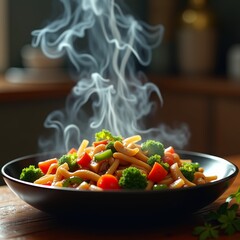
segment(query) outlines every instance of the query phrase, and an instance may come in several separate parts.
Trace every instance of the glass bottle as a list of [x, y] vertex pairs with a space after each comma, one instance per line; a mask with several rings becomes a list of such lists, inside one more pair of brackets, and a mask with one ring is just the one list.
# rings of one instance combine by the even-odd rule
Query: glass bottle
[[179, 69], [181, 73], [190, 74], [209, 74], [213, 72], [215, 67], [216, 45], [216, 37], [215, 20], [213, 12], [209, 8], [206, 0], [189, 0], [187, 8], [182, 12], [180, 20], [180, 24], [178, 33], [177, 38], [177, 59]]

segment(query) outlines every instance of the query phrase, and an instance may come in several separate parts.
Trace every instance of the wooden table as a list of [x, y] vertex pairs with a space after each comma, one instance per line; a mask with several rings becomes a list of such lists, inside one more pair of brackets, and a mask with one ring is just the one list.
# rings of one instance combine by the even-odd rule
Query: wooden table
[[[0, 239], [16, 239], [20, 240], [45, 239], [85, 239], [89, 240], [98, 239], [110, 240], [129, 239], [133, 240], [146, 238], [149, 240], [158, 240], [162, 239], [173, 240], [183, 240], [198, 239], [192, 233], [193, 228], [200, 223], [201, 216], [210, 209], [216, 209], [220, 204], [224, 202], [227, 196], [231, 193], [235, 192], [240, 186], [240, 176], [237, 176], [236, 180], [228, 190], [218, 199], [212, 204], [208, 206], [196, 215], [189, 218], [178, 224], [170, 224], [169, 226], [154, 228], [144, 228], [132, 230], [122, 230], [121, 225], [118, 230], [110, 230], [106, 224], [105, 229], [91, 228], [87, 228], [76, 222], [73, 227], [70, 226], [72, 221], [77, 221], [70, 218], [68, 219], [60, 220], [55, 217], [35, 209], [24, 202], [14, 195], [7, 186], [0, 186]], [[236, 164], [240, 169], [240, 155], [227, 158], [230, 161]], [[225, 240], [231, 239], [236, 240], [240, 239], [240, 233], [238, 233], [233, 236], [222, 236], [218, 239]], [[95, 221], [101, 221], [101, 216], [96, 216]], [[147, 221], [152, 221], [149, 219], [144, 219]], [[110, 219], [110, 221], [114, 221], [114, 219]], [[70, 224], [66, 224], [67, 221]]]

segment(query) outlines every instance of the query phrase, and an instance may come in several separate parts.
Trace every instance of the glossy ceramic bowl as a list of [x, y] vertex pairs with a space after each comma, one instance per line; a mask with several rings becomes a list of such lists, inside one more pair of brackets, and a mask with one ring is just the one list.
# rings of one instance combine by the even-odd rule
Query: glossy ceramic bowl
[[19, 176], [23, 168], [32, 164], [37, 165], [38, 161], [45, 160], [50, 157], [60, 157], [53, 153], [33, 155], [16, 159], [4, 165], [1, 171], [4, 179], [9, 188], [25, 202], [40, 210], [53, 214], [61, 215], [68, 214], [78, 216], [104, 216], [108, 215], [121, 216], [129, 215], [136, 216], [141, 216], [165, 214], [171, 214], [178, 215], [192, 213], [202, 208], [216, 200], [220, 195], [224, 193], [232, 183], [238, 174], [238, 168], [233, 164], [224, 159], [215, 156], [199, 153], [184, 151], [178, 151], [179, 155], [184, 159], [192, 159], [193, 162], [199, 162], [202, 167], [204, 167], [206, 175], [217, 175], [217, 180], [207, 184], [199, 186], [172, 190], [168, 189], [160, 191], [144, 191], [140, 190], [132, 191], [103, 191], [99, 192], [89, 191], [81, 191], [72, 189], [56, 188], [45, 186], [37, 185], [19, 180]]

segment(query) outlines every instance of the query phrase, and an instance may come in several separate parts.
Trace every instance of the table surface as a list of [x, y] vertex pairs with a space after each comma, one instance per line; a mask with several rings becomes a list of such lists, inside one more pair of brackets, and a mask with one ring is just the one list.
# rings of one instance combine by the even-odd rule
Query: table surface
[[[76, 224], [72, 228], [70, 224], [65, 225], [65, 221], [71, 223], [72, 219], [64, 219], [63, 222], [55, 217], [40, 211], [30, 206], [13, 194], [7, 186], [0, 186], [0, 239], [16, 239], [20, 240], [45, 239], [85, 239], [89, 240], [96, 239], [112, 240], [127, 239], [142, 239], [146, 237], [150, 240], [158, 240], [162, 239], [175, 240], [182, 240], [199, 239], [192, 235], [193, 228], [201, 223], [202, 215], [209, 211], [217, 208], [231, 193], [236, 192], [240, 185], [240, 176], [238, 175], [236, 179], [229, 189], [218, 199], [213, 203], [202, 210], [197, 214], [182, 221], [182, 223], [156, 227], [151, 229], [147, 228], [147, 229], [142, 228], [133, 230], [130, 228], [123, 230], [122, 228], [113, 230], [108, 228], [107, 223], [105, 229], [86, 227]], [[225, 158], [234, 163], [240, 168], [240, 155]], [[235, 240], [240, 239], [240, 233], [238, 233], [233, 236], [222, 236], [217, 239], [225, 240], [231, 239]], [[95, 221], [101, 221], [101, 217], [97, 215]], [[109, 219], [110, 221], [114, 221], [114, 219]], [[88, 226], [92, 226], [90, 222]], [[238, 213], [240, 216], [240, 209]]]

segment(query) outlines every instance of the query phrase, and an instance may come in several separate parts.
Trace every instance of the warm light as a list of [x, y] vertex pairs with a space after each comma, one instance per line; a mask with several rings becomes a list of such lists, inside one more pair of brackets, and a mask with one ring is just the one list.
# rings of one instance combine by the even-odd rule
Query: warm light
[[189, 23], [187, 24], [192, 24], [196, 21], [197, 17], [197, 13], [195, 11], [191, 10], [186, 10], [183, 14], [183, 18], [184, 22]]
[[193, 10], [186, 10], [183, 14], [183, 21], [187, 24], [192, 25], [197, 29], [205, 29], [208, 24], [208, 20], [207, 16], [203, 13], [197, 12]]

